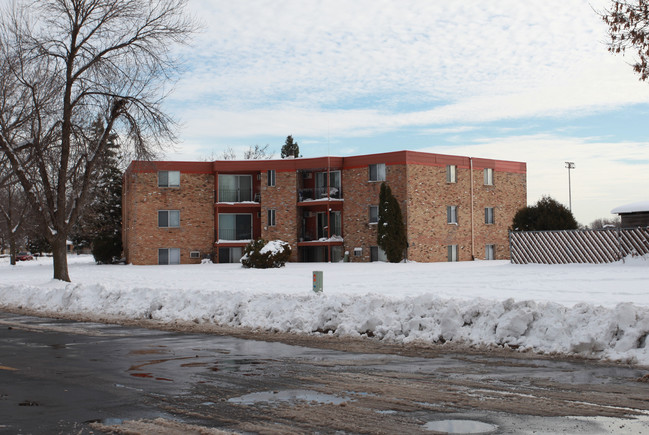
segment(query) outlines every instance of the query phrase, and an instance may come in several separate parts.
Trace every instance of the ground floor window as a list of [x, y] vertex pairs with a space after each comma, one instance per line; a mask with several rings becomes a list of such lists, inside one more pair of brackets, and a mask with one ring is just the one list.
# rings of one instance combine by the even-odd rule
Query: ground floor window
[[448, 245], [447, 249], [448, 253], [448, 260], [449, 262], [453, 262], [458, 261], [458, 246], [456, 245]]
[[488, 260], [494, 260], [495, 258], [495, 245], [493, 244], [487, 244], [485, 247], [485, 259]]
[[383, 261], [383, 262], [387, 261], [387, 257], [384, 251], [384, 250], [377, 246], [371, 246], [370, 249], [370, 262]]
[[243, 247], [220, 247], [218, 253], [218, 263], [239, 263], [243, 253]]
[[175, 264], [180, 264], [180, 249], [176, 248], [159, 248], [158, 251], [158, 264], [162, 265]]

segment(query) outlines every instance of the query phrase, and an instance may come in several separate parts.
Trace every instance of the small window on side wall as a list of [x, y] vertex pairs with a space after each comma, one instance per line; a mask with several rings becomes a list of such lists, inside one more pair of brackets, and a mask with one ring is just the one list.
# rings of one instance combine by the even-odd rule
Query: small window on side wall
[[158, 187], [180, 187], [180, 171], [158, 171]]
[[447, 252], [449, 262], [454, 262], [458, 261], [458, 245], [448, 245], [447, 249], [448, 253]]
[[485, 224], [494, 224], [494, 208], [492, 207], [486, 207], [485, 210]]
[[276, 225], [276, 210], [274, 209], [269, 209], [268, 212], [268, 217], [267, 222], [268, 226], [273, 227]]
[[456, 165], [447, 165], [446, 168], [446, 179], [447, 183], [456, 183]]
[[369, 206], [369, 222], [370, 224], [374, 224], [378, 223], [378, 206], [372, 205], [373, 206]]
[[457, 206], [447, 206], [447, 223], [450, 224], [456, 224], [456, 226], [458, 222], [457, 215]]
[[369, 165], [369, 181], [385, 181], [386, 177], [386, 168], [384, 162], [379, 164], [375, 164]]
[[485, 168], [484, 171], [484, 185], [492, 185], [494, 184], [493, 175], [494, 177], [493, 169], [491, 168]]
[[276, 184], [276, 174], [275, 170], [268, 170], [267, 173], [267, 185], [270, 187], [274, 187]]
[[488, 260], [494, 260], [495, 258], [495, 245], [493, 244], [487, 244], [485, 247], [485, 259]]

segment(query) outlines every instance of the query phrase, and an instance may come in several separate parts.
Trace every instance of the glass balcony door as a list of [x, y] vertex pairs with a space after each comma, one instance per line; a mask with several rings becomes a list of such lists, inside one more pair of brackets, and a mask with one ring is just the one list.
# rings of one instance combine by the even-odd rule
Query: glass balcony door
[[218, 230], [219, 236], [219, 240], [252, 240], [252, 214], [219, 214], [219, 225]]
[[218, 179], [219, 185], [219, 191], [218, 202], [243, 202], [252, 201], [253, 196], [252, 191], [252, 175], [242, 175], [220, 174]]

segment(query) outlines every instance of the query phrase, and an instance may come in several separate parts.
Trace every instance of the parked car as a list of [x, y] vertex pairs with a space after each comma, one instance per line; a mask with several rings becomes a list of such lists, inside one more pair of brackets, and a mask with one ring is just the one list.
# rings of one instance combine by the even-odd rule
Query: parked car
[[16, 256], [16, 260], [19, 261], [25, 261], [34, 260], [34, 257], [28, 252], [19, 252]]

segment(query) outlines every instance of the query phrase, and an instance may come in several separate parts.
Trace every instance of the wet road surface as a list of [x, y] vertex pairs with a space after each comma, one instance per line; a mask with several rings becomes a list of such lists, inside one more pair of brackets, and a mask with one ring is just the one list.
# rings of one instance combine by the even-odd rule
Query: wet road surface
[[639, 381], [647, 372], [637, 368], [580, 361], [508, 358], [479, 355], [450, 354], [424, 358], [336, 351], [215, 335], [176, 333], [95, 323], [85, 323], [0, 313], [0, 433], [46, 434], [57, 433], [193, 433], [415, 433], [618, 433], [622, 434], [649, 433], [649, 383]]

